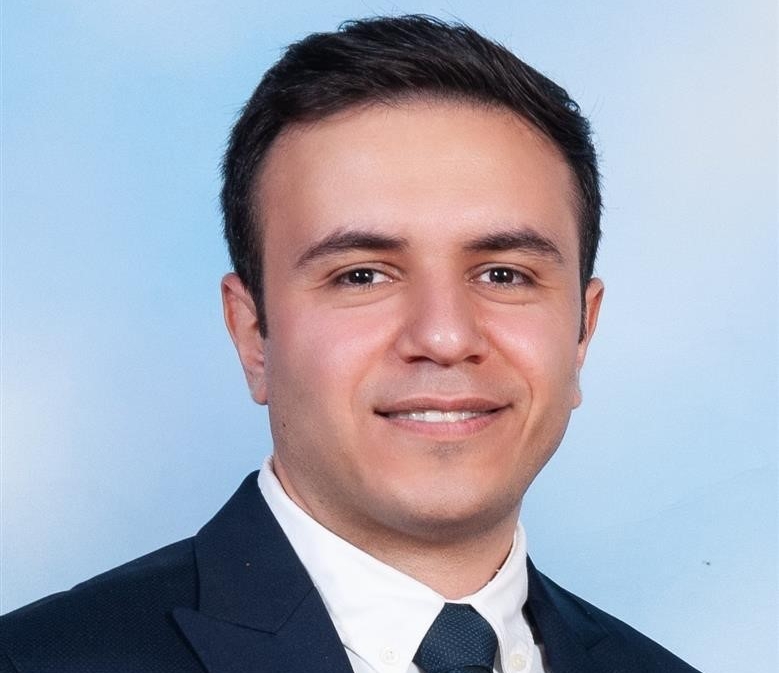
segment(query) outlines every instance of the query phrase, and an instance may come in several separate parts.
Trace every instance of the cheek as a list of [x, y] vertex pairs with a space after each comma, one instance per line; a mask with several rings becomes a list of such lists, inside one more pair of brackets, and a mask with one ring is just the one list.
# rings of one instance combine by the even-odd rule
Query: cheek
[[[358, 387], [370, 368], [381, 361], [388, 349], [388, 341], [386, 315], [358, 315], [346, 310], [321, 309], [315, 306], [304, 306], [297, 302], [298, 309], [274, 315], [269, 324], [269, 345], [266, 355], [266, 365], [270, 395], [276, 388], [299, 389], [295, 394], [322, 398], [328, 391], [331, 398], [329, 403], [347, 399], [353, 394], [359, 392]], [[288, 393], [278, 390], [282, 394], [289, 397]]]
[[576, 379], [576, 363], [578, 339], [578, 324], [565, 315], [529, 310], [521, 315], [503, 316], [498, 320], [493, 318], [488, 325], [496, 348], [509, 361], [512, 368], [520, 374], [519, 378], [532, 389], [533, 397], [541, 395], [547, 389], [549, 395], [555, 395], [562, 388], [569, 388]]

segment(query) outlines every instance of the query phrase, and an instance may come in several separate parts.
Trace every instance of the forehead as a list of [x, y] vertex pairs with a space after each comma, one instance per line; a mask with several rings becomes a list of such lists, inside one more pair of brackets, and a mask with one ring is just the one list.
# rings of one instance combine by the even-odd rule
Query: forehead
[[351, 109], [315, 123], [291, 127], [275, 141], [266, 158], [253, 195], [258, 201], [266, 246], [294, 249], [338, 229], [357, 227], [443, 245], [451, 240], [509, 226], [542, 229], [542, 233], [556, 242], [566, 256], [577, 257], [577, 200], [574, 175], [556, 145], [510, 110], [467, 103], [444, 101], [415, 101]]

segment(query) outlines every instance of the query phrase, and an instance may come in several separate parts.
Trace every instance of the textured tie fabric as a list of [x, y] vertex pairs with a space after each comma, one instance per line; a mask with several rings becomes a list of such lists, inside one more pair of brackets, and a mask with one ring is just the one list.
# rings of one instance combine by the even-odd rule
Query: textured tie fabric
[[495, 632], [486, 620], [471, 605], [446, 603], [423, 639], [413, 660], [425, 673], [492, 673], [498, 642]]

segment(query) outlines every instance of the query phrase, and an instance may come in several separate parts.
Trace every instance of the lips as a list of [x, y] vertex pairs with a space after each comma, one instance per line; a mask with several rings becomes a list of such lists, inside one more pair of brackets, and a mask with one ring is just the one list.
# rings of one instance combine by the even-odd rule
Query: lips
[[483, 398], [451, 399], [416, 398], [394, 402], [375, 411], [387, 419], [434, 424], [443, 424], [462, 423], [490, 415], [506, 407], [498, 401]]
[[465, 421], [492, 413], [491, 411], [446, 411], [434, 409], [428, 409], [424, 410], [419, 410], [403, 412], [396, 412], [385, 414], [386, 418], [407, 420], [428, 423], [453, 423]]

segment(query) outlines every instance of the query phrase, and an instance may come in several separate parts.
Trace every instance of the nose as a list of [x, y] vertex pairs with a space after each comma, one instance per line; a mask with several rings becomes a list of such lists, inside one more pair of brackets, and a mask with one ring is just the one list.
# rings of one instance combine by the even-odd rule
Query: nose
[[488, 341], [476, 307], [467, 287], [461, 282], [428, 284], [409, 292], [402, 328], [397, 340], [397, 351], [405, 361], [428, 360], [443, 366], [449, 366], [467, 361], [478, 363], [486, 357], [488, 352]]

